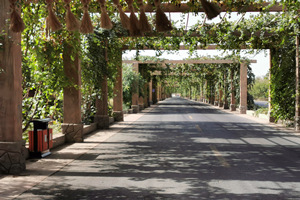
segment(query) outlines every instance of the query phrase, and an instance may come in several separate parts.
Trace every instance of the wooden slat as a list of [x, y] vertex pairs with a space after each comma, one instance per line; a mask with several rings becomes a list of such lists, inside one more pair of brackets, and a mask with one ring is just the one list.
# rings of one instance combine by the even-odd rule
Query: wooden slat
[[[192, 8], [185, 3], [181, 4], [177, 6], [173, 4], [169, 3], [162, 3], [162, 10], [165, 12], [180, 12], [184, 13], [189, 12], [204, 12], [203, 8], [199, 7], [198, 9]], [[261, 12], [263, 7], [264, 8], [265, 8], [271, 4], [269, 3], [262, 3], [262, 4], [255, 6], [250, 6], [239, 8], [237, 8], [231, 11], [232, 12], [237, 12], [241, 11], [250, 12]], [[276, 5], [271, 6], [268, 10], [270, 12], [278, 12], [283, 11], [283, 7], [278, 3], [274, 4]], [[155, 10], [155, 6], [151, 5], [145, 5], [145, 12], [154, 12]], [[224, 12], [228, 11], [228, 8], [222, 6], [221, 11]], [[130, 12], [127, 8], [125, 11], [126, 12]], [[135, 12], [138, 12], [138, 9], [135, 9]]]

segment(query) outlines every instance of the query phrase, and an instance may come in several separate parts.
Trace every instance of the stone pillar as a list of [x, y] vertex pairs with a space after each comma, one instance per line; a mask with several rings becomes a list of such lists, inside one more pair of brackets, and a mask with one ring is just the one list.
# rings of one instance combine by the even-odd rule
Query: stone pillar
[[271, 87], [272, 81], [271, 83], [272, 69], [272, 53], [273, 49], [270, 49], [269, 52], [269, 61], [270, 59], [269, 63], [270, 61], [269, 72], [269, 85], [268, 100], [269, 101], [268, 110], [269, 122], [275, 122], [275, 118], [273, 117], [272, 116], [272, 104], [271, 91]]
[[231, 70], [231, 98], [230, 111], [236, 111], [236, 107], [235, 105], [236, 101], [235, 96], [235, 89], [233, 80], [234, 76], [234, 72], [235, 71]]
[[118, 63], [117, 70], [117, 75], [114, 86], [114, 92], [113, 105], [113, 109], [115, 121], [124, 121], [123, 110], [123, 97], [122, 80], [122, 53], [120, 53], [120, 62]]
[[[138, 82], [134, 84], [135, 86], [135, 91], [133, 91], [132, 96], [132, 106], [131, 106], [133, 110], [133, 113], [138, 113], [139, 111], [139, 84]], [[139, 71], [139, 65], [138, 63], [134, 63], [133, 66], [133, 71], [137, 73], [138, 75]]]
[[144, 85], [144, 96], [143, 100], [144, 108], [147, 108], [148, 106], [148, 98], [149, 100], [148, 94], [149, 94], [148, 90], [149, 84], [146, 82]]
[[204, 101], [202, 102], [207, 103], [209, 102], [207, 102], [208, 100], [208, 91], [207, 90], [208, 82], [209, 81], [205, 80], [204, 89], [205, 87], [204, 92]]
[[221, 89], [221, 85], [220, 83], [219, 96], [219, 107], [223, 107], [223, 90]]
[[223, 108], [225, 109], [229, 109], [228, 101], [227, 96], [227, 91], [228, 93], [227, 89], [228, 85], [227, 86], [226, 76], [226, 72], [224, 72], [224, 98], [223, 105], [224, 103]]
[[204, 102], [205, 97], [204, 96], [204, 80], [202, 80], [201, 85], [201, 96], [200, 101], [203, 102]]
[[300, 99], [299, 86], [300, 82], [299, 77], [300, 79], [299, 64], [299, 36], [296, 36], [296, 91], [295, 114], [295, 129], [296, 131], [300, 130]]
[[152, 84], [153, 82], [151, 77], [149, 84], [149, 106], [153, 105], [153, 100], [152, 96], [153, 92], [152, 89], [153, 91]]
[[159, 94], [158, 92], [159, 96], [159, 101], [163, 100], [162, 99], [162, 91], [161, 82], [158, 87], [159, 89]]
[[96, 99], [96, 107], [97, 109], [96, 114], [94, 118], [94, 122], [97, 123], [97, 128], [100, 129], [107, 129], [109, 128], [109, 124], [108, 105], [108, 93], [107, 78], [108, 77], [104, 76], [102, 81], [101, 88], [101, 94], [100, 98]]
[[241, 63], [240, 66], [240, 105], [239, 110], [240, 108], [240, 114], [246, 114], [247, 110], [247, 64], [245, 63]]
[[25, 147], [23, 144], [22, 135], [22, 80], [21, 61], [22, 57], [20, 42], [21, 44], [21, 33], [14, 33], [9, 30], [10, 23], [9, 22], [11, 10], [9, 0], [0, 0], [0, 28], [1, 32], [0, 43], [3, 43], [0, 47], [0, 174], [19, 174], [26, 168], [24, 154], [22, 153]]
[[144, 108], [144, 99], [141, 95], [138, 100], [139, 111], [142, 111]]
[[219, 94], [218, 94], [216, 89], [215, 93], [214, 106], [219, 106], [219, 101], [220, 103], [219, 98]]
[[[62, 131], [64, 135], [65, 133], [66, 138], [66, 142], [83, 142], [83, 125], [81, 122], [81, 94], [80, 90], [81, 84], [81, 72], [80, 61], [78, 53], [73, 52], [72, 53], [73, 49], [70, 45], [66, 44], [63, 54], [64, 70], [66, 76], [70, 82], [71, 85], [64, 88], [64, 99], [63, 103], [64, 113], [64, 118], [62, 126]], [[74, 55], [74, 61], [70, 58]]]
[[156, 91], [157, 97], [157, 102], [161, 101], [160, 100], [160, 93], [159, 95], [160, 91], [160, 88], [158, 82], [156, 88], [157, 93]]

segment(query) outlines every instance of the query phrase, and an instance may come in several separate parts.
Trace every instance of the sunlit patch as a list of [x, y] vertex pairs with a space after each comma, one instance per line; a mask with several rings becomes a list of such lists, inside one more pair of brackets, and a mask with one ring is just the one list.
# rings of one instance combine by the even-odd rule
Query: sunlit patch
[[150, 190], [155, 192], [159, 194], [183, 194], [188, 192], [192, 188], [188, 182], [179, 182], [175, 180], [171, 179], [149, 178], [150, 179], [144, 178], [120, 177], [76, 177], [75, 179], [72, 177], [64, 177], [64, 180], [69, 184], [71, 189], [82, 189], [87, 188], [85, 189], [90, 190], [93, 188], [97, 188], [97, 190], [116, 189], [124, 188], [128, 189], [133, 192], [138, 192], [142, 190]]
[[200, 137], [194, 138], [196, 137], [190, 139], [194, 140], [194, 142], [198, 143], [215, 144], [247, 144], [243, 141], [238, 139], [231, 139], [215, 138], [208, 138]]
[[269, 146], [276, 146], [277, 144], [266, 139], [262, 138], [254, 137], [256, 138], [242, 138], [242, 141], [243, 139], [246, 143], [254, 145], [258, 145]]
[[286, 193], [287, 190], [294, 193], [299, 193], [298, 197], [299, 195], [300, 197], [300, 183], [298, 182], [281, 182], [265, 181], [239, 180], [213, 180], [209, 182], [209, 186], [218, 188], [224, 190], [224, 193], [243, 194], [275, 194]]

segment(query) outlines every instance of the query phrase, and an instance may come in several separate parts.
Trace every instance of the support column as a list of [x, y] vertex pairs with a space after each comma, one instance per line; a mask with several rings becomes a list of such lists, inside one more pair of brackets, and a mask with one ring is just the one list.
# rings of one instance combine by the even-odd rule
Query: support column
[[[133, 113], [138, 113], [139, 111], [139, 85], [138, 81], [133, 85], [135, 86], [134, 90], [132, 94], [132, 106], [131, 106], [133, 110]], [[138, 75], [139, 71], [139, 65], [138, 63], [134, 63], [133, 66], [133, 71], [137, 73]]]
[[148, 98], [149, 100], [148, 94], [149, 94], [148, 90], [149, 84], [146, 82], [144, 85], [144, 96], [143, 100], [144, 108], [147, 108], [148, 106]]
[[220, 103], [219, 98], [219, 93], [218, 95], [217, 90], [215, 93], [214, 106], [219, 106], [219, 101]]
[[[70, 86], [64, 88], [64, 99], [63, 103], [64, 113], [64, 120], [62, 126], [62, 131], [64, 135], [65, 133], [66, 138], [66, 142], [83, 142], [83, 125], [81, 122], [81, 94], [80, 90], [81, 86], [81, 73], [80, 60], [77, 52], [73, 52], [71, 45], [66, 44], [63, 54], [64, 70], [66, 76], [70, 82]], [[70, 58], [74, 55], [74, 61]]]
[[299, 65], [299, 36], [296, 36], [296, 100], [295, 104], [296, 108], [295, 113], [295, 127], [296, 131], [299, 131], [300, 129], [300, 95], [299, 91], [300, 87], [299, 86], [300, 82]]
[[0, 41], [3, 45], [0, 48], [0, 174], [19, 174], [26, 168], [24, 154], [25, 147], [22, 138], [22, 83], [21, 60], [22, 58], [20, 42], [21, 44], [21, 33], [14, 33], [9, 30], [10, 6], [10, 0], [0, 0], [0, 26], [4, 33], [0, 31]]
[[114, 117], [115, 121], [124, 121], [123, 110], [123, 97], [122, 80], [122, 53], [120, 53], [120, 59], [119, 57], [120, 62], [118, 63], [117, 70], [117, 75], [114, 86], [114, 90], [113, 107]]
[[204, 100], [203, 98], [204, 102], [203, 100], [204, 103], [209, 103], [207, 102], [208, 100], [208, 93], [207, 88], [208, 84], [207, 80], [205, 80], [204, 87]]
[[240, 114], [246, 114], [247, 110], [247, 64], [245, 63], [241, 63], [240, 66], [240, 105], [239, 110], [240, 108]]
[[228, 102], [227, 93], [228, 95], [227, 87], [228, 89], [227, 85], [228, 87], [226, 79], [226, 72], [224, 72], [224, 98], [223, 105], [224, 103], [223, 108], [225, 109], [229, 109]]
[[160, 86], [158, 82], [157, 84], [157, 88], [156, 86], [157, 92], [157, 102], [161, 101], [160, 100]]
[[200, 102], [204, 102], [205, 97], [204, 96], [204, 80], [202, 80], [201, 85], [201, 93]]
[[138, 104], [139, 108], [139, 112], [140, 111], [144, 110], [144, 98], [141, 96], [140, 95], [138, 102], [139, 100]]
[[97, 123], [97, 128], [100, 129], [107, 129], [109, 128], [109, 124], [108, 105], [108, 93], [107, 78], [108, 77], [104, 76], [102, 81], [101, 88], [101, 94], [100, 99], [96, 99], [96, 107], [97, 109], [96, 114], [94, 118], [94, 122]]
[[221, 89], [221, 85], [220, 83], [219, 96], [219, 105], [217, 106], [222, 107], [223, 107], [223, 99], [222, 101], [223, 95], [223, 90]]
[[161, 102], [162, 98], [162, 84], [160, 82], [159, 89], [159, 99]]
[[152, 80], [152, 76], [149, 83], [149, 106], [153, 105], [153, 100], [152, 96], [153, 92], [152, 89], [153, 91], [152, 85], [153, 81]]
[[275, 122], [275, 118], [273, 117], [272, 116], [272, 106], [271, 91], [271, 87], [272, 81], [271, 83], [272, 69], [272, 53], [273, 49], [270, 49], [269, 51], [269, 55], [270, 61], [269, 59], [270, 64], [269, 69], [269, 85], [268, 100], [269, 101], [268, 110], [269, 122]]
[[235, 71], [231, 70], [231, 98], [230, 111], [236, 111], [236, 107], [235, 103], [236, 105], [235, 93], [235, 89], [233, 80], [234, 76], [234, 72]]

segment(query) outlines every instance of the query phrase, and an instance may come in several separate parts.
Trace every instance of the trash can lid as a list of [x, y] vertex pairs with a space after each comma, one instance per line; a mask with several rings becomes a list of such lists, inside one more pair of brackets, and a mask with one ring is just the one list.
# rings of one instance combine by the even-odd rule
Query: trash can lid
[[47, 118], [43, 119], [34, 119], [29, 122], [38, 122], [47, 123], [51, 121], [51, 118]]

